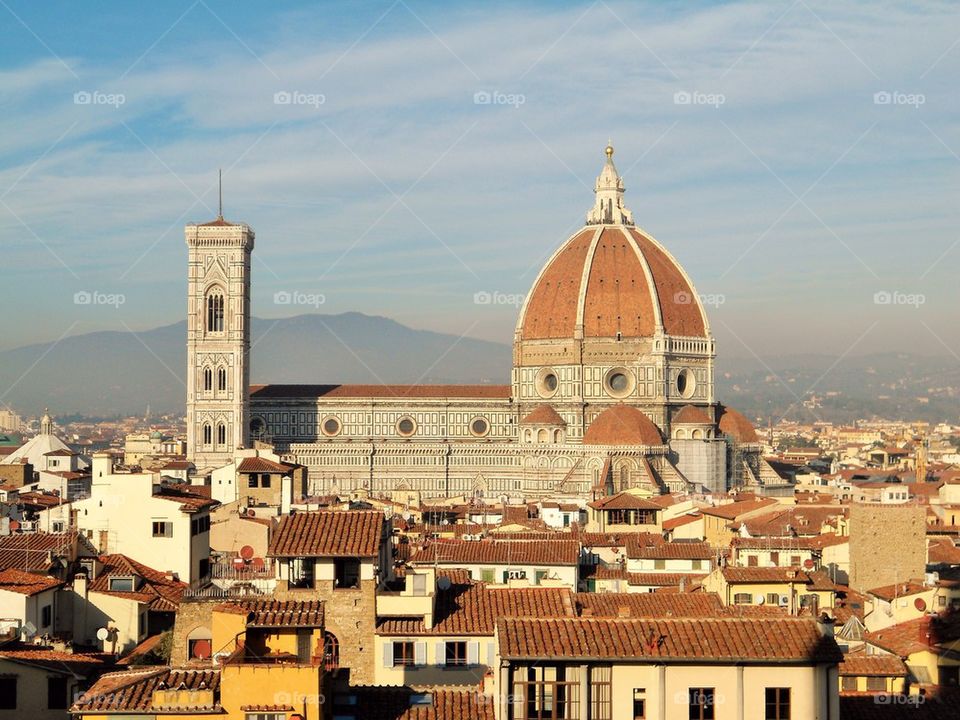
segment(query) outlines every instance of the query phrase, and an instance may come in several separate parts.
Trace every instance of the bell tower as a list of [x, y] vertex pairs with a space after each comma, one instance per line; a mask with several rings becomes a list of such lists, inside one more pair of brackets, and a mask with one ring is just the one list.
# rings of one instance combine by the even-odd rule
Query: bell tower
[[232, 460], [235, 450], [248, 444], [249, 432], [250, 271], [255, 234], [247, 224], [227, 222], [223, 217], [222, 208], [216, 220], [202, 224], [190, 224], [185, 227], [185, 237], [188, 249], [187, 378], [187, 457], [199, 468], [221, 466]]

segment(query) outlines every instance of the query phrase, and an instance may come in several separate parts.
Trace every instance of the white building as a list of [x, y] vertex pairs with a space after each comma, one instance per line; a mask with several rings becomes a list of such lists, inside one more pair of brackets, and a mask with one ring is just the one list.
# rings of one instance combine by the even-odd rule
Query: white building
[[151, 473], [120, 473], [114, 471], [111, 455], [98, 452], [93, 456], [91, 497], [73, 503], [77, 526], [88, 534], [101, 553], [120, 553], [157, 570], [173, 572], [183, 581], [194, 582], [209, 574], [209, 512], [217, 503], [189, 486], [162, 483], [159, 475]]

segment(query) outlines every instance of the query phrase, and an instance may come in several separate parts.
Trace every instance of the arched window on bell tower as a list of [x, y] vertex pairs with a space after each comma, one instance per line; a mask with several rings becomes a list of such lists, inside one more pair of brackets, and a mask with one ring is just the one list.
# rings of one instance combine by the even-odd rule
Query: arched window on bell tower
[[222, 447], [226, 445], [227, 438], [226, 425], [222, 422], [217, 425], [217, 446]]
[[222, 291], [218, 288], [213, 288], [208, 293], [206, 299], [206, 331], [209, 333], [222, 333], [224, 330], [224, 297]]
[[207, 367], [203, 371], [203, 389], [208, 392], [213, 390], [213, 377], [211, 368]]
[[225, 367], [220, 367], [217, 372], [218, 381], [217, 384], [217, 389], [222, 392], [227, 390], [227, 371]]
[[205, 423], [202, 429], [203, 439], [203, 443], [206, 447], [212, 444], [212, 427], [209, 423]]

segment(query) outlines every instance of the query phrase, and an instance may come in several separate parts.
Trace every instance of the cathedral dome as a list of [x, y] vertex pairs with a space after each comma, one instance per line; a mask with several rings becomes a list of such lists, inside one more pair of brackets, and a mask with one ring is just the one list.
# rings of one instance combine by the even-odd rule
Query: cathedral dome
[[662, 334], [684, 337], [708, 338], [710, 334], [706, 315], [691, 281], [671, 254], [648, 234], [633, 226], [631, 213], [622, 204], [623, 184], [612, 163], [612, 147], [607, 147], [608, 159], [597, 181], [595, 208], [588, 214], [588, 225], [570, 237], [554, 254], [541, 271], [520, 313], [517, 329], [517, 340], [588, 339], [616, 339], [647, 338]]
[[553, 407], [547, 404], [543, 404], [538, 406], [521, 420], [520, 424], [551, 425], [564, 427], [568, 424], [556, 411]]
[[635, 445], [658, 446], [664, 443], [657, 427], [642, 411], [630, 405], [618, 404], [605, 410], [596, 417], [585, 432], [583, 439], [583, 445]]
[[717, 408], [719, 417], [717, 425], [721, 433], [730, 437], [734, 440], [741, 443], [758, 443], [759, 439], [753, 424], [741, 413], [731, 408], [721, 405]]

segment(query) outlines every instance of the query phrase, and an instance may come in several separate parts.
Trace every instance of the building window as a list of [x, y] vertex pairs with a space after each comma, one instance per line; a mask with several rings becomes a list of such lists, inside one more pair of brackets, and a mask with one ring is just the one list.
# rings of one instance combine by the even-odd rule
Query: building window
[[44, 628], [49, 628], [52, 624], [52, 605], [46, 605], [42, 607], [41, 614], [41, 626]]
[[210, 528], [210, 519], [209, 515], [204, 515], [199, 517], [198, 517], [191, 520], [191, 536], [194, 536], [208, 532]]
[[556, 373], [552, 369], [544, 368], [539, 371], [535, 383], [537, 393], [543, 398], [549, 398], [555, 395], [559, 386], [559, 382]]
[[66, 710], [68, 707], [68, 687], [67, 678], [62, 676], [47, 677], [47, 708], [53, 710]]
[[218, 391], [227, 391], [227, 370], [222, 367], [218, 369]]
[[766, 598], [766, 602], [770, 605], [775, 606], [779, 605], [779, 593], [767, 593]]
[[416, 423], [413, 418], [407, 416], [402, 418], [397, 422], [396, 429], [399, 435], [406, 437], [412, 436], [416, 431]]
[[734, 596], [734, 603], [737, 604], [747, 605], [752, 604], [752, 595], [749, 593], [736, 593]]
[[315, 562], [313, 558], [294, 558], [290, 564], [290, 578], [289, 582], [291, 587], [300, 588], [313, 589], [314, 585], [314, 570]]
[[463, 666], [467, 664], [467, 641], [449, 641], [445, 643], [445, 666]]
[[715, 716], [714, 712], [715, 704], [715, 688], [690, 688], [688, 699], [689, 712], [688, 716], [689, 720], [714, 720]]
[[138, 636], [142, 637], [146, 634], [147, 630], [147, 617], [146, 613], [140, 613], [138, 616]]
[[208, 392], [213, 390], [212, 370], [208, 367], [203, 369], [203, 389]]
[[790, 720], [790, 688], [765, 688], [765, 720]]
[[0, 677], [0, 709], [17, 709], [17, 677], [8, 677]]
[[842, 691], [848, 692], [853, 691], [857, 691], [858, 687], [858, 678], [855, 676], [843, 676], [841, 679], [841, 687]]
[[335, 589], [354, 588], [359, 587], [360, 575], [360, 560], [356, 558], [336, 558], [334, 562], [335, 578]]
[[682, 397], [687, 399], [693, 396], [696, 384], [694, 376], [690, 370], [685, 368], [680, 371], [676, 378], [676, 389], [678, 394]]
[[164, 521], [152, 521], [152, 537], [172, 537], [173, 533], [173, 526], [172, 522]]
[[271, 712], [255, 712], [251, 713], [249, 712], [244, 715], [245, 720], [286, 720], [287, 716], [286, 712], [275, 713]]
[[412, 641], [393, 641], [393, 662], [394, 666], [411, 666], [415, 665], [415, 643]]
[[207, 332], [216, 333], [224, 332], [224, 298], [222, 294], [219, 290], [214, 290], [207, 296], [206, 305], [206, 324]]
[[335, 436], [339, 434], [341, 430], [341, 424], [338, 418], [330, 416], [323, 420], [322, 429], [323, 434], [327, 436]]
[[590, 668], [590, 717], [594, 720], [612, 720], [612, 668], [608, 666], [596, 666]]
[[579, 703], [580, 687], [579, 681], [566, 681], [566, 668], [562, 666], [539, 666], [516, 667], [514, 686], [516, 696], [523, 699], [518, 716], [524, 720], [538, 720], [575, 718], [581, 716]]
[[793, 555], [790, 560], [791, 566], [799, 566], [801, 563], [801, 557], [798, 555]]
[[208, 423], [204, 424], [202, 429], [203, 441], [204, 445], [208, 446], [212, 444], [212, 426]]
[[270, 488], [272, 482], [270, 474], [261, 474], [261, 488]]
[[109, 590], [115, 592], [134, 592], [134, 579], [131, 577], [111, 577], [108, 584]]
[[473, 435], [478, 437], [482, 437], [487, 435], [490, 429], [488, 421], [485, 418], [479, 417], [472, 420], [470, 424], [470, 430]]
[[886, 691], [886, 679], [883, 677], [877, 677], [867, 677], [867, 691], [874, 692], [882, 692]]
[[248, 488], [259, 488], [259, 475], [255, 473], [251, 473], [248, 477]]
[[219, 423], [217, 427], [217, 445], [222, 446], [226, 444], [227, 433], [225, 424]]
[[336, 670], [339, 666], [339, 642], [335, 635], [329, 632], [324, 632], [324, 667], [326, 671]]
[[666, 563], [665, 559], [654, 559], [654, 570], [664, 570], [666, 567]]
[[645, 705], [645, 688], [636, 688], [633, 692], [633, 720], [646, 720]]

